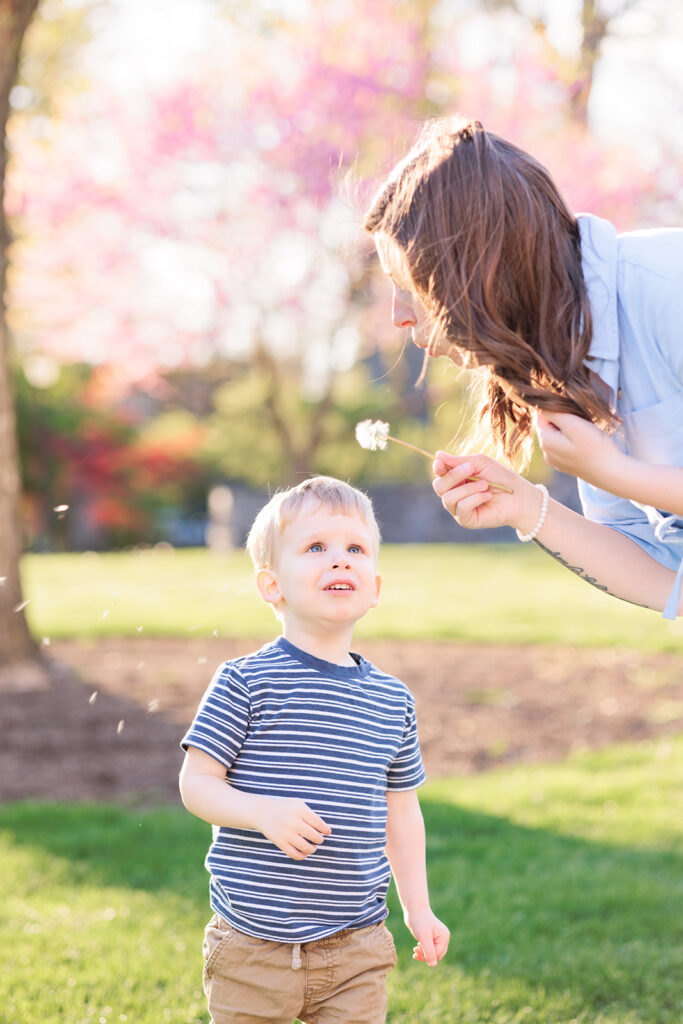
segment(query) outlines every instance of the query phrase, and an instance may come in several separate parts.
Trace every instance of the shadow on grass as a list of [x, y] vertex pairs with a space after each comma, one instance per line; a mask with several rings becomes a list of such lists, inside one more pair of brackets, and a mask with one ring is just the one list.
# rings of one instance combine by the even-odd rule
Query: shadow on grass
[[[401, 1015], [400, 1004], [416, 1006], [423, 990], [447, 1002], [466, 976], [481, 992], [515, 986], [518, 992], [544, 992], [545, 998], [567, 994], [573, 1013], [558, 1019], [675, 1022], [682, 998], [680, 937], [682, 858], [673, 851], [615, 846], [512, 824], [505, 819], [468, 810], [424, 796], [423, 807], [429, 839], [429, 874], [433, 908], [452, 930], [452, 950], [435, 975], [411, 961], [412, 939], [401, 923], [401, 914], [393, 887], [390, 896], [390, 924], [396, 938], [400, 968], [395, 977], [393, 1022], [413, 1019]], [[209, 827], [180, 810], [131, 811], [115, 806], [22, 804], [0, 806], [0, 827], [18, 847], [53, 858], [52, 870], [77, 885], [119, 886], [188, 898], [207, 908], [208, 877], [202, 865], [209, 839]], [[620, 1007], [621, 1017], [579, 1016], [586, 1010]], [[480, 1015], [472, 1020], [514, 1020]], [[456, 1019], [442, 1016], [424, 1015], [423, 1020]]]

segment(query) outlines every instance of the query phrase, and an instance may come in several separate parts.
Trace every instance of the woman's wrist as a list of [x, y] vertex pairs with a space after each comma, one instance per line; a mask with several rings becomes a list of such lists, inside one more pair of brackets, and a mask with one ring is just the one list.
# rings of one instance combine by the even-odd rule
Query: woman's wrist
[[528, 542], [535, 539], [543, 528], [547, 516], [549, 497], [547, 488], [542, 484], [529, 484], [522, 511], [518, 522], [514, 524], [518, 539], [523, 542]]

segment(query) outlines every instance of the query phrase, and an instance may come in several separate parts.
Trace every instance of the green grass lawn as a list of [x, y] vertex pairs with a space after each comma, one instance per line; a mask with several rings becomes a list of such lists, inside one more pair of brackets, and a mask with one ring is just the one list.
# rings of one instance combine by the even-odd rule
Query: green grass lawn
[[[452, 929], [452, 949], [434, 971], [411, 960], [412, 941], [403, 927], [393, 892], [390, 920], [399, 951], [399, 966], [390, 978], [388, 1022], [400, 1024], [679, 1024], [683, 1013], [683, 961], [681, 941], [683, 902], [682, 792], [683, 738], [578, 756], [560, 765], [526, 767], [429, 784], [421, 794], [428, 832], [429, 873], [434, 908]], [[112, 806], [19, 804], [0, 807], [0, 852], [3, 913], [0, 917], [0, 1002], [3, 1024], [206, 1024], [199, 949], [207, 909], [207, 878], [202, 865], [210, 829], [179, 808], [146, 811]]]
[[[683, 650], [683, 621], [666, 623], [660, 615], [611, 598], [580, 580], [532, 545], [476, 545], [385, 545], [379, 563], [384, 580], [380, 604], [357, 626], [358, 637], [412, 638], [493, 643], [551, 643], [608, 646], [620, 645], [644, 650]], [[275, 626], [271, 610], [263, 604], [254, 587], [252, 568], [244, 551], [217, 556], [206, 550], [153, 550], [98, 554], [27, 555], [21, 563], [28, 617], [35, 635], [49, 638], [130, 635], [136, 630], [158, 635], [212, 634], [243, 637], [272, 636]]]

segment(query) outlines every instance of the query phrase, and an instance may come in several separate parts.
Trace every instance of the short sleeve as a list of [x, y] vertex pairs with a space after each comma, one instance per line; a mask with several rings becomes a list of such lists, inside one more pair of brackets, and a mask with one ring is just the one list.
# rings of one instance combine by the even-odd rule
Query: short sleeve
[[225, 662], [219, 667], [203, 697], [191, 726], [181, 741], [181, 746], [185, 751], [190, 746], [200, 749], [228, 768], [232, 766], [246, 736], [250, 715], [249, 689], [246, 682], [233, 663]]
[[426, 775], [423, 765], [419, 744], [416, 715], [413, 696], [409, 694], [405, 725], [401, 745], [397, 754], [387, 773], [387, 790], [400, 791], [416, 789], [426, 781]]

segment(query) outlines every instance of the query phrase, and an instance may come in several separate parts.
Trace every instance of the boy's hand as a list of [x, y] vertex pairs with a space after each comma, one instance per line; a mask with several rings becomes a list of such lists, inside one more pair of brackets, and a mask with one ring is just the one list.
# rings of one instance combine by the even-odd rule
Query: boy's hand
[[413, 959], [424, 962], [433, 967], [444, 957], [448, 949], [450, 934], [449, 929], [429, 910], [415, 914], [405, 915], [405, 922], [409, 930], [418, 943], [413, 949]]
[[331, 834], [331, 829], [301, 798], [269, 797], [264, 800], [262, 809], [255, 824], [257, 828], [261, 832], [289, 857], [295, 860], [302, 860], [315, 851], [327, 835]]

